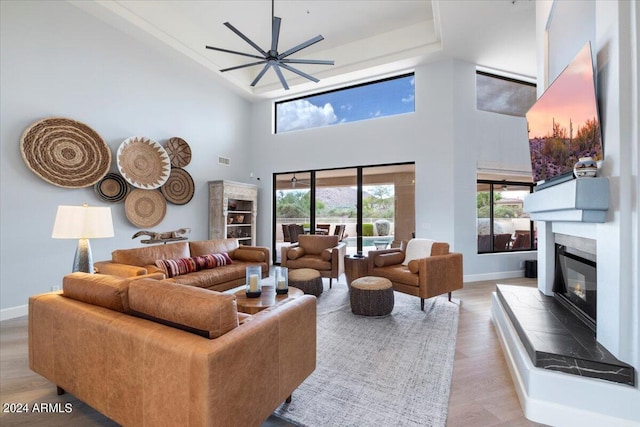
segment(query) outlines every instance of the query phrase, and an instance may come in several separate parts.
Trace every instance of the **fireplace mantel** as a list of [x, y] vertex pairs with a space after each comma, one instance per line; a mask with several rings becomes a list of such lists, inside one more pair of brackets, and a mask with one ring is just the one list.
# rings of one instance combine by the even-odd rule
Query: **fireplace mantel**
[[608, 178], [598, 177], [600, 178], [588, 178], [576, 179], [545, 188], [528, 195], [524, 201], [524, 211], [529, 213], [532, 220], [539, 221], [562, 221], [596, 223], [604, 223], [609, 204], [609, 185]]

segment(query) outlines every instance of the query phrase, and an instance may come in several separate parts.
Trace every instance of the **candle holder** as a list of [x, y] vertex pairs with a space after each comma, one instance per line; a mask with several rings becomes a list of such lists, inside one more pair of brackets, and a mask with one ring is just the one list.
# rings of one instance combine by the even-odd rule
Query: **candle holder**
[[288, 268], [284, 267], [276, 267], [275, 271], [276, 285], [276, 294], [288, 294]]
[[256, 298], [261, 296], [261, 266], [246, 266], [246, 296], [249, 298]]

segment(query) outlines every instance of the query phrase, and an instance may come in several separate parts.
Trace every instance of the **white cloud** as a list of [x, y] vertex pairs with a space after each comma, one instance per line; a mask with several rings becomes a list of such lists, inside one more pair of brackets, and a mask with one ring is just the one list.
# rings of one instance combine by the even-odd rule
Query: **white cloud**
[[410, 95], [401, 99], [403, 103], [406, 103], [413, 102], [415, 98], [415, 96], [414, 94], [410, 94]]
[[279, 104], [278, 109], [278, 121], [277, 125], [278, 132], [281, 132], [325, 126], [336, 122], [337, 118], [332, 105], [328, 103], [321, 107], [312, 104], [308, 101], [303, 99], [290, 102]]

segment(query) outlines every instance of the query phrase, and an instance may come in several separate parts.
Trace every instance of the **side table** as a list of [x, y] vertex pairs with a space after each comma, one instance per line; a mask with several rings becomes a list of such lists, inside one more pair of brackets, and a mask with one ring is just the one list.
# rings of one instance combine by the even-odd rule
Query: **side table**
[[350, 255], [345, 255], [344, 262], [345, 274], [348, 286], [354, 280], [367, 275], [368, 263], [368, 259], [366, 256]]

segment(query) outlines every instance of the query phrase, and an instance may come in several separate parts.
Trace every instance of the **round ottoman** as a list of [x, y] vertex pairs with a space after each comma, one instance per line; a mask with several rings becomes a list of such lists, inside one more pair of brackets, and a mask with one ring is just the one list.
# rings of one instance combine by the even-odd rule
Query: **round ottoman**
[[323, 291], [323, 284], [321, 275], [317, 270], [306, 268], [298, 269], [289, 270], [288, 281], [289, 286], [295, 287], [302, 290], [306, 294], [315, 295], [317, 298]]
[[394, 295], [391, 281], [385, 278], [380, 277], [364, 276], [351, 282], [350, 287], [350, 301], [352, 313], [367, 316], [384, 316], [390, 314], [394, 306]]

